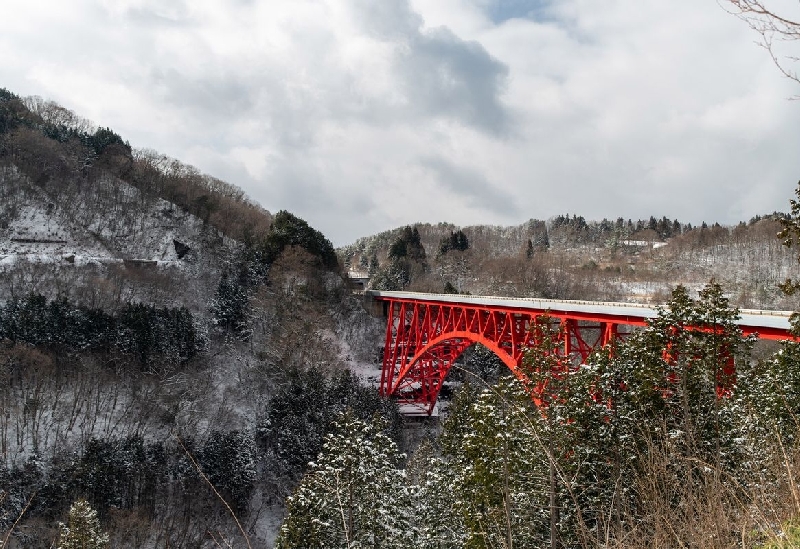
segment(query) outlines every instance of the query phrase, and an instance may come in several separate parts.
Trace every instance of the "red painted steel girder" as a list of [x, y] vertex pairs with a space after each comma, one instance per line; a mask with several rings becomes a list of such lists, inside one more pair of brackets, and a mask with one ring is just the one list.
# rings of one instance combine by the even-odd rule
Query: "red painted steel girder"
[[519, 368], [525, 351], [531, 343], [532, 327], [538, 318], [546, 314], [551, 320], [562, 323], [564, 356], [584, 361], [595, 348], [605, 345], [620, 334], [619, 325], [605, 320], [589, 325], [582, 315], [569, 315], [561, 313], [446, 303], [436, 303], [399, 299], [388, 299], [388, 316], [380, 390], [382, 395], [395, 397], [399, 404], [413, 405], [423, 413], [432, 413], [443, 383], [455, 360], [471, 345], [479, 343], [493, 351], [516, 376], [525, 378]]
[[[533, 325], [544, 315], [561, 325], [562, 353], [567, 362], [584, 362], [593, 351], [630, 332], [631, 327], [643, 326], [658, 313], [654, 308], [635, 304], [540, 300], [526, 300], [502, 298], [370, 291], [366, 295], [383, 304], [387, 322], [380, 390], [382, 395], [394, 397], [400, 405], [409, 405], [428, 416], [432, 413], [444, 380], [458, 357], [471, 345], [479, 343], [492, 350], [518, 378], [525, 380], [520, 368], [525, 350], [531, 342]], [[747, 311], [739, 323], [745, 335], [757, 334], [764, 339], [790, 339], [787, 312]]]

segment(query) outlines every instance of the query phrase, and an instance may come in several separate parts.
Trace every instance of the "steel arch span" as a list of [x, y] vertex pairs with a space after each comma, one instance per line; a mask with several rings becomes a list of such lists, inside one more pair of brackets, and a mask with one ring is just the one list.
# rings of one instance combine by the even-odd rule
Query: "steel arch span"
[[[479, 343], [492, 350], [517, 377], [525, 379], [520, 367], [526, 350], [534, 341], [537, 330], [533, 329], [545, 315], [560, 328], [559, 354], [568, 362], [584, 362], [591, 352], [642, 326], [657, 315], [656, 308], [635, 304], [590, 302], [426, 294], [403, 292], [367, 291], [366, 296], [375, 309], [381, 309], [387, 320], [380, 387], [380, 394], [395, 398], [398, 404], [411, 406], [421, 414], [432, 414], [444, 380], [458, 357], [471, 345]], [[789, 312], [742, 311], [739, 323], [745, 335], [757, 334], [764, 339], [789, 339]]]
[[412, 405], [424, 414], [431, 414], [445, 379], [457, 358], [471, 345], [478, 343], [493, 351], [518, 378], [525, 379], [520, 369], [525, 351], [534, 342], [535, 326], [545, 314], [553, 322], [560, 324], [562, 355], [571, 360], [585, 360], [596, 347], [605, 345], [620, 335], [620, 324], [603, 319], [595, 323], [579, 314], [567, 314], [545, 309], [541, 310], [456, 303], [426, 301], [393, 297], [386, 300], [387, 324], [380, 389], [381, 395], [394, 397], [399, 404]]

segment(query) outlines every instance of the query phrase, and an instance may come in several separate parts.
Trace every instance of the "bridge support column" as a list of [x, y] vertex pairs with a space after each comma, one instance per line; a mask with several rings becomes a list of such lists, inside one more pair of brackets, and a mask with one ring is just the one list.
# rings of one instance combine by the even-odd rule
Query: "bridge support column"
[[576, 324], [575, 320], [569, 319], [563, 319], [562, 322], [562, 332], [564, 339], [564, 356], [569, 358], [572, 354], [573, 350], [573, 334], [575, 330]]
[[605, 322], [600, 324], [601, 335], [600, 336], [600, 347], [606, 347], [619, 337], [619, 330], [618, 332], [619, 325], [615, 323]]

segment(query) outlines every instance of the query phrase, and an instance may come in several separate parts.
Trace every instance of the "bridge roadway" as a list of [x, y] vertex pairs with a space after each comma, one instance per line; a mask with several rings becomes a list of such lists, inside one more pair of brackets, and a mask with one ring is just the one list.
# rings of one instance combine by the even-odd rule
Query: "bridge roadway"
[[[458, 356], [472, 344], [480, 343], [493, 351], [517, 375], [526, 348], [532, 341], [531, 328], [538, 316], [546, 314], [563, 325], [563, 354], [584, 361], [592, 351], [629, 332], [631, 327], [644, 326], [659, 313], [657, 307], [642, 304], [447, 294], [435, 294], [370, 290], [365, 292], [365, 303], [375, 315], [381, 314], [387, 319], [387, 323], [380, 393], [398, 398], [399, 403], [413, 406], [428, 414], [432, 412], [444, 379]], [[756, 334], [760, 339], [779, 340], [792, 339], [789, 320], [792, 312], [742, 309], [737, 322], [745, 336]]]
[[[530, 311], [557, 316], [565, 315], [579, 319], [614, 322], [621, 325], [644, 326], [648, 320], [657, 317], [657, 307], [642, 304], [621, 302], [603, 302], [576, 300], [556, 300], [552, 299], [491, 296], [478, 296], [458, 294], [438, 294], [413, 292], [366, 290], [365, 295], [368, 300], [383, 302], [409, 301], [432, 304], [460, 304], [499, 309]], [[749, 309], [739, 309], [740, 318], [737, 322], [745, 336], [756, 334], [762, 339], [779, 340], [791, 339], [789, 320], [794, 311], [780, 311]]]

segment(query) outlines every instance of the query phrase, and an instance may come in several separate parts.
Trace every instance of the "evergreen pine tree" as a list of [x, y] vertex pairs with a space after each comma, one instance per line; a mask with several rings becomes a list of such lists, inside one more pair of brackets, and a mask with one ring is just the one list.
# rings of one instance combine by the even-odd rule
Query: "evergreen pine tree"
[[397, 468], [402, 457], [393, 441], [382, 433], [383, 426], [377, 422], [367, 423], [357, 419], [347, 411], [336, 424], [336, 432], [327, 436], [321, 453], [293, 495], [287, 500], [288, 514], [281, 528], [276, 547], [280, 549], [291, 549], [299, 547], [384, 548], [415, 547], [415, 530], [412, 526], [410, 491], [403, 471]]
[[[441, 438], [446, 469], [433, 466], [430, 480], [435, 486], [437, 477], [450, 486], [440, 486], [450, 497], [451, 507], [444, 512], [459, 517], [455, 524], [463, 524], [463, 531], [452, 534], [452, 546], [456, 546], [456, 541], [463, 538], [463, 547], [474, 548], [503, 547], [539, 547], [549, 538], [548, 517], [541, 511], [547, 507], [547, 460], [537, 428], [538, 414], [525, 388], [516, 378], [508, 377], [500, 380], [496, 385], [481, 392], [473, 403], [461, 412], [450, 416]], [[442, 528], [440, 517], [432, 517], [424, 531], [431, 537], [433, 527]]]
[[217, 324], [238, 334], [245, 334], [247, 326], [247, 315], [249, 303], [249, 294], [246, 276], [240, 270], [239, 274], [235, 271], [225, 271], [221, 278], [214, 298], [211, 304], [211, 309]]
[[368, 274], [370, 277], [375, 276], [379, 269], [380, 265], [376, 255], [374, 254], [370, 257], [368, 269]]
[[86, 500], [78, 499], [70, 508], [67, 526], [59, 522], [59, 535], [56, 545], [57, 549], [103, 549], [107, 547], [109, 542], [109, 536], [101, 530], [96, 511], [90, 506]]
[[[779, 218], [783, 229], [777, 236], [783, 240], [783, 245], [789, 248], [800, 245], [800, 181], [795, 191], [796, 199], [790, 199], [790, 207], [791, 213], [786, 217]], [[792, 295], [800, 289], [800, 280], [794, 280], [787, 278], [780, 286], [781, 290], [788, 295]], [[798, 262], [800, 262], [800, 255], [798, 255]]]

